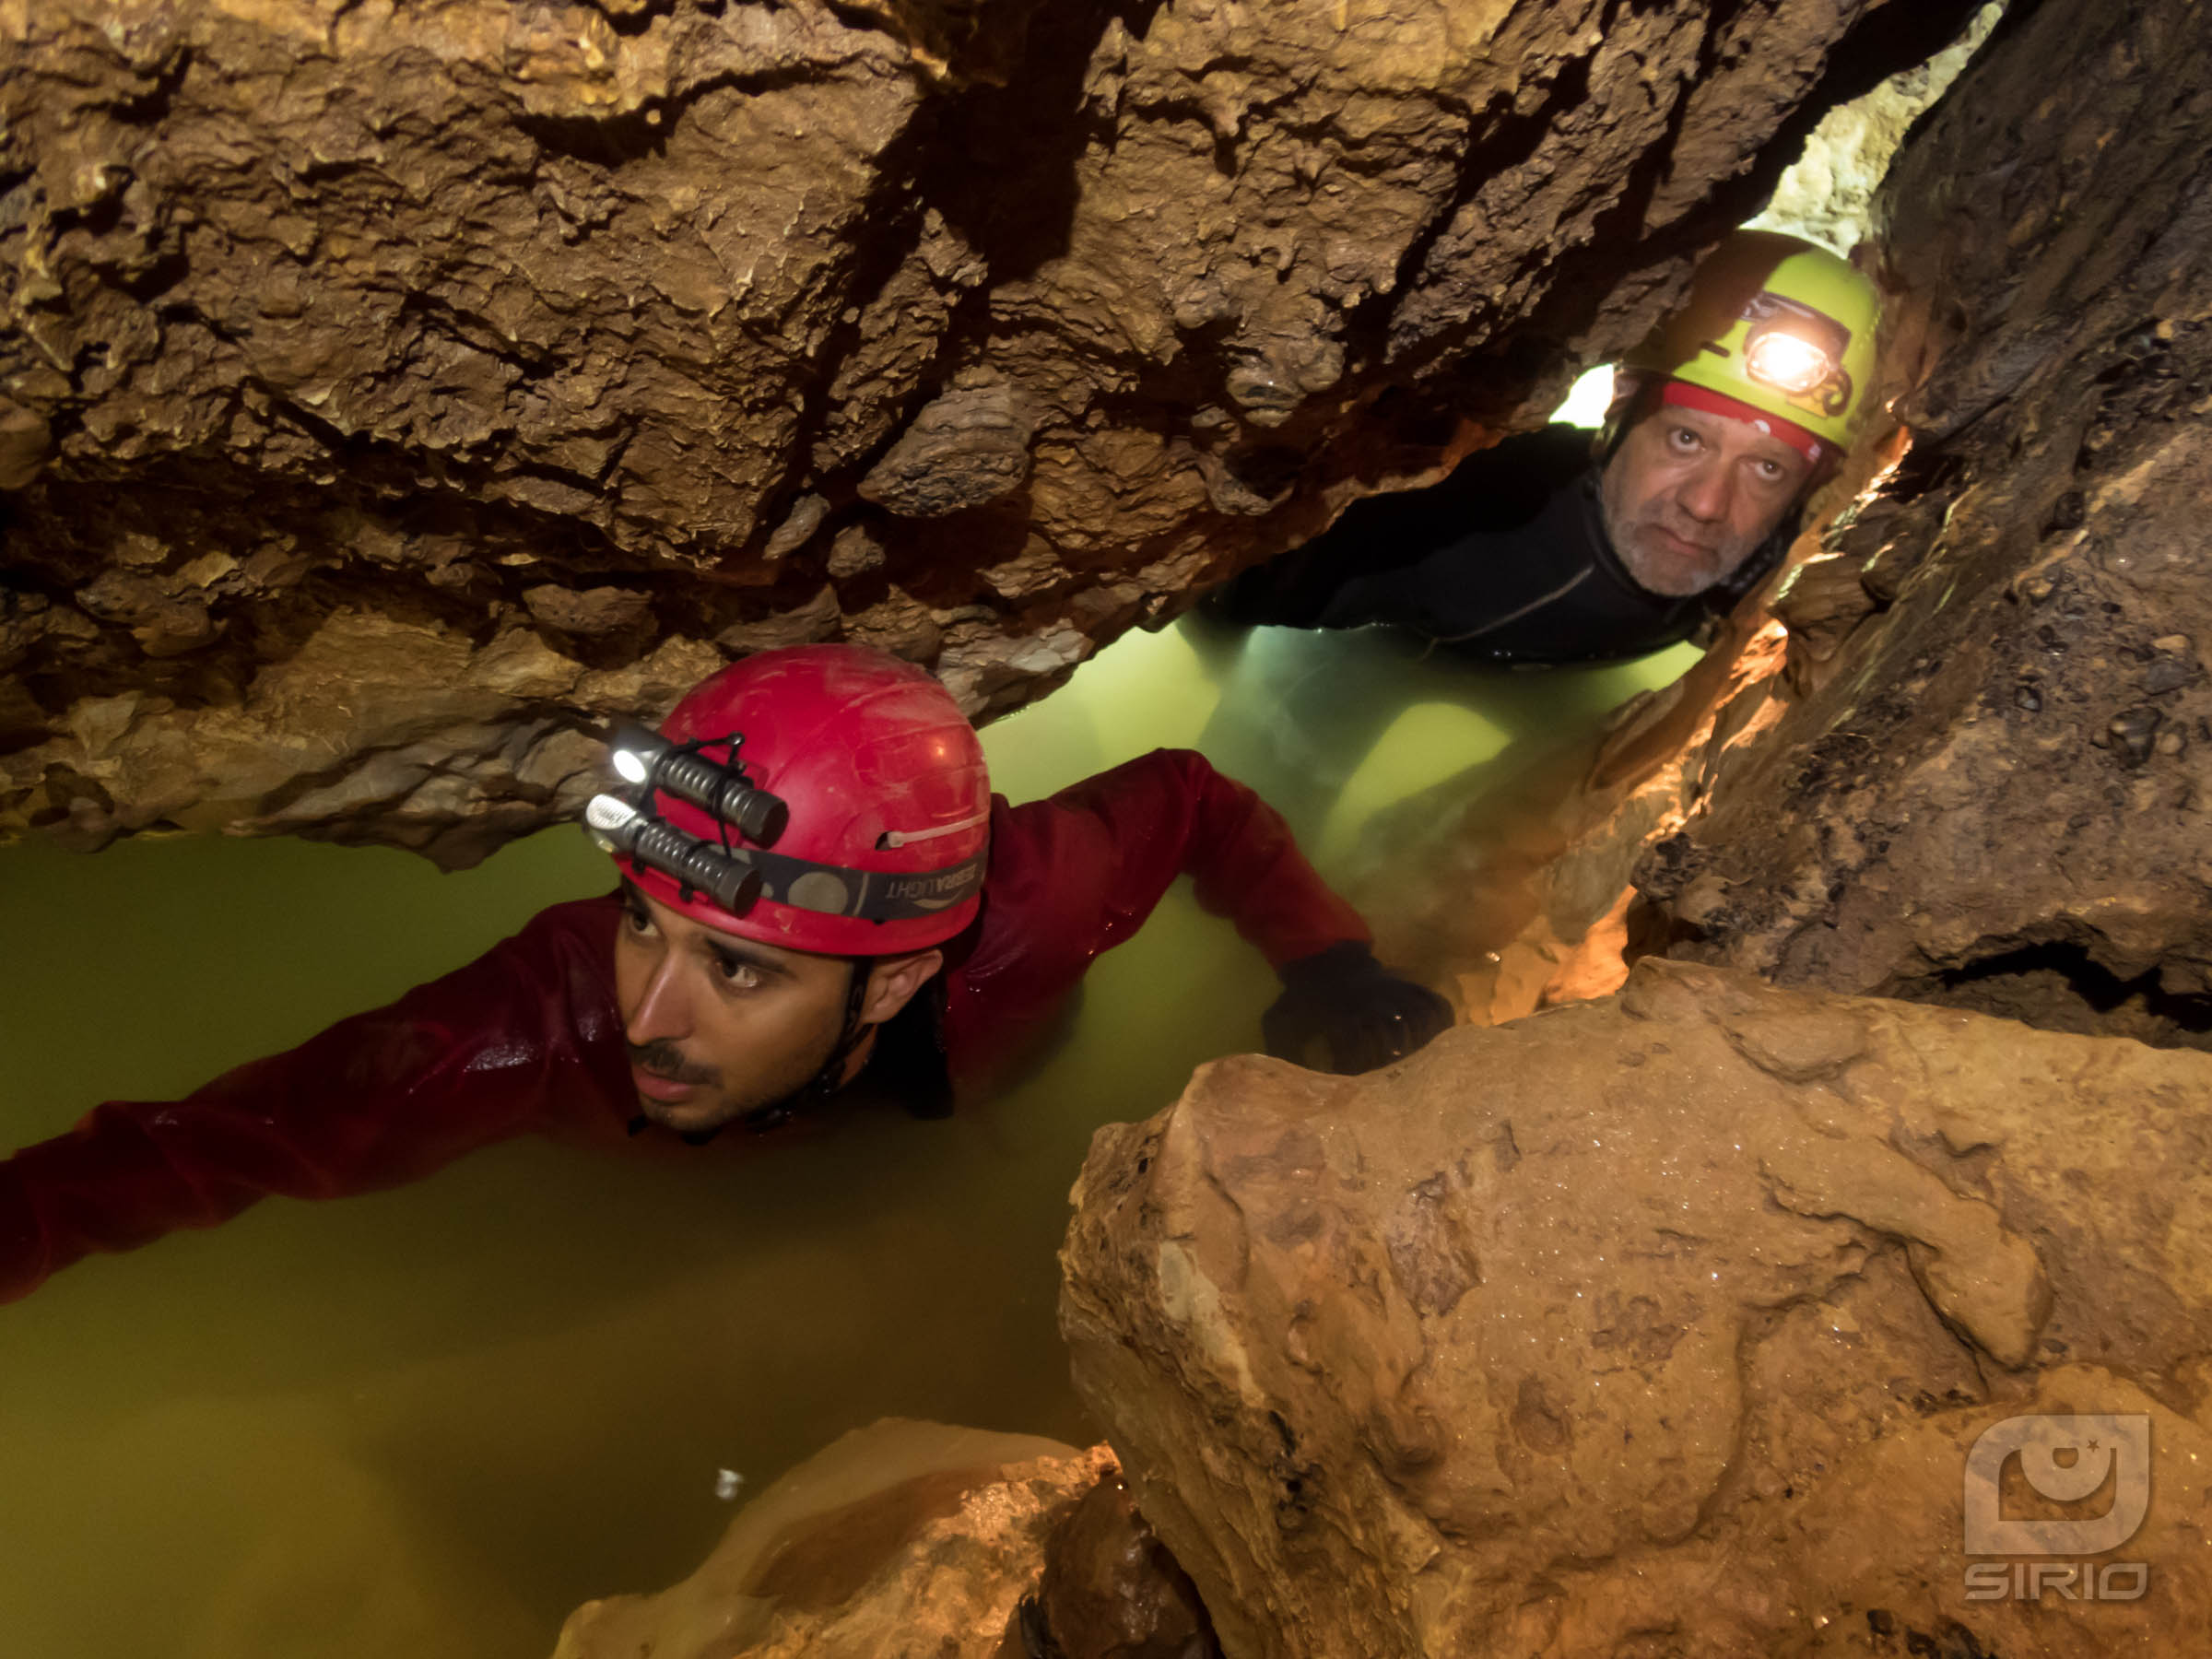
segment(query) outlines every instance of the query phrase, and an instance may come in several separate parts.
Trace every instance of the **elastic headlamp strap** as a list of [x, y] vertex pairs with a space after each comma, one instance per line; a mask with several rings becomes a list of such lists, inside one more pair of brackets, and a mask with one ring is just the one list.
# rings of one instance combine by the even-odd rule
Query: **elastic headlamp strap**
[[1664, 383], [1659, 399], [1661, 405], [1681, 406], [1743, 421], [1796, 450], [1817, 466], [1830, 447], [1821, 438], [1804, 427], [1743, 401], [1685, 381], [1670, 379]]

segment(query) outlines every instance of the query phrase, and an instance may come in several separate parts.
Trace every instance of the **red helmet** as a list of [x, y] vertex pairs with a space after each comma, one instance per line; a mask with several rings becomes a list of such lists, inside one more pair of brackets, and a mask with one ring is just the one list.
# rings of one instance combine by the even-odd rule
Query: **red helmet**
[[[613, 836], [618, 865], [647, 895], [714, 930], [816, 954], [870, 956], [924, 949], [955, 936], [978, 912], [987, 848], [991, 797], [985, 760], [975, 732], [938, 680], [918, 667], [860, 646], [825, 644], [765, 651], [721, 670], [689, 691], [661, 727], [662, 758], [696, 756], [727, 793], [716, 812], [666, 788], [665, 769], [651, 771], [650, 812]], [[734, 883], [686, 879], [681, 871], [731, 867], [760, 878], [749, 903]], [[604, 831], [628, 818], [627, 807], [601, 796], [588, 821]], [[635, 782], [647, 775], [647, 767], [618, 753], [618, 763]], [[633, 831], [657, 813], [652, 839], [641, 845]], [[651, 847], [676, 848], [675, 856], [651, 857]]]

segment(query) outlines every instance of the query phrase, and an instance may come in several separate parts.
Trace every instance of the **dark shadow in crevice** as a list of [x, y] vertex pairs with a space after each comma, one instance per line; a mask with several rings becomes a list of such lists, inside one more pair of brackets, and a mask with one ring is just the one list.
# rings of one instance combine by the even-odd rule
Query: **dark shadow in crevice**
[[2077, 942], [2050, 942], [2025, 946], [1894, 987], [1890, 994], [1906, 1000], [1936, 1003], [2012, 1018], [2041, 1029], [2090, 1035], [2128, 1037], [2156, 1047], [2212, 1049], [2212, 996], [2167, 990], [2157, 968], [2125, 980], [2095, 959], [2087, 947]]

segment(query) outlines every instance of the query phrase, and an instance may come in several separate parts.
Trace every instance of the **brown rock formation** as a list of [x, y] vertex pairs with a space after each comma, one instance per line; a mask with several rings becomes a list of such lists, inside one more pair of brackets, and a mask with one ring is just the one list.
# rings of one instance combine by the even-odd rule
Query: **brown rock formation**
[[1644, 860], [1637, 882], [1657, 912], [1634, 920], [1649, 943], [1787, 982], [1939, 1000], [2070, 1030], [2124, 1031], [2162, 1042], [2212, 1042], [2212, 847], [2203, 814], [2212, 782], [2212, 687], [2202, 667], [2212, 624], [2204, 510], [2212, 467], [2212, 25], [2199, 6], [2156, 3], [2122, 8], [2044, 5], [2010, 23], [1902, 151], [1879, 203], [1897, 300], [1888, 356], [1910, 452], [1781, 602], [1793, 631], [1785, 700], [1765, 736], [1710, 755], [1711, 809]]
[[787, 5], [689, 0], [459, 0], [431, 7], [334, 0], [0, 0], [0, 488], [12, 489], [0, 607], [0, 830], [48, 825], [87, 842], [158, 824], [394, 841], [455, 864], [577, 805], [592, 721], [653, 708], [724, 653], [841, 633], [929, 662], [979, 713], [1048, 688], [1099, 640], [1178, 608], [1193, 587], [1309, 535], [1344, 498], [1533, 417], [1571, 362], [1623, 345], [1665, 303], [1698, 250], [1748, 207], [1820, 109], [1939, 45], [1971, 7], [1863, 3], [1457, 4]]
[[[1218, 1062], [1150, 1123], [1101, 1131], [1077, 1189], [1062, 1312], [1079, 1385], [1122, 1455], [1144, 1512], [1197, 1583], [1230, 1656], [2005, 1654], [2006, 1659], [2198, 1651], [2211, 1609], [2212, 1211], [2205, 1203], [2212, 1059], [1911, 1005], [1775, 990], [1714, 968], [1645, 961], [1620, 995], [1489, 1030], [1460, 1028], [1401, 1065], [1362, 1080], [1320, 1077], [1258, 1057]], [[2081, 1412], [2148, 1418], [2151, 1503], [2142, 1527], [2099, 1560], [2147, 1563], [2149, 1593], [2131, 1601], [1969, 1599], [1963, 1550], [1969, 1453], [1985, 1430], [2018, 1414]], [[2053, 1517], [2107, 1512], [2096, 1497]], [[1998, 1515], [2023, 1500], [2011, 1477]]]
[[1040, 1439], [888, 1419], [849, 1433], [783, 1477], [739, 1512], [716, 1549], [691, 1577], [658, 1594], [618, 1596], [584, 1604], [563, 1627], [555, 1659], [735, 1659], [735, 1655], [811, 1655], [818, 1659], [886, 1659], [909, 1654], [942, 1659], [994, 1659], [1023, 1596], [1038, 1593], [1049, 1541], [1088, 1493], [1116, 1472], [1103, 1447], [1087, 1453]]
[[1206, 1659], [1216, 1651], [1193, 1588], [1135, 1514], [1113, 1458], [1103, 1445], [1084, 1453], [1046, 1440], [888, 1418], [847, 1434], [784, 1476], [740, 1512], [712, 1555], [689, 1578], [660, 1594], [587, 1602], [563, 1627], [555, 1659]]

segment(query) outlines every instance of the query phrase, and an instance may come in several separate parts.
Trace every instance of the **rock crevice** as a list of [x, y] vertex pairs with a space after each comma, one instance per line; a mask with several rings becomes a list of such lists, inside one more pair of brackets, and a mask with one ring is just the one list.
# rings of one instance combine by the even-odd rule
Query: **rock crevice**
[[[1123, 629], [1171, 616], [1208, 582], [1308, 536], [1353, 494], [1428, 474], [1474, 443], [1540, 418], [1571, 368], [1633, 340], [1827, 104], [1923, 57], [1971, 8], [1774, 0], [1618, 13], [1597, 5], [1105, 6], [445, 5], [16, 0], [0, 16], [0, 487], [11, 490], [0, 599], [0, 831], [45, 827], [86, 845], [147, 827], [302, 831], [412, 846], [452, 865], [577, 809], [585, 780], [517, 771], [518, 734], [665, 705], [665, 666], [799, 639], [856, 638], [930, 665], [979, 716], [1037, 696]], [[453, 665], [368, 725], [275, 704], [261, 685], [346, 612], [385, 616]], [[282, 755], [317, 756], [316, 817], [286, 805]], [[76, 711], [137, 696], [97, 754], [76, 736]], [[244, 771], [189, 762], [236, 739], [267, 759]], [[548, 661], [519, 691], [508, 665], [519, 629]]]

